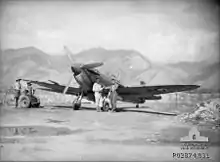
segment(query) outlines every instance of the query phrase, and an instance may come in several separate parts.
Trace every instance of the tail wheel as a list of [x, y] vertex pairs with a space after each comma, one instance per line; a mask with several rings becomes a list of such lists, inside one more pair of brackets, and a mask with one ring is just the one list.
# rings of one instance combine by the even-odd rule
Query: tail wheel
[[21, 96], [19, 100], [19, 107], [24, 108], [29, 108], [30, 106], [30, 102], [31, 102], [29, 97], [27, 96]]

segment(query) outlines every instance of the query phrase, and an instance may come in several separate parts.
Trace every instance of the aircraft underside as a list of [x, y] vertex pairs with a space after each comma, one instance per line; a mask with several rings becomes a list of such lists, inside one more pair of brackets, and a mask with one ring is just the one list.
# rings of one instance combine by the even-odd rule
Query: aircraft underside
[[[146, 100], [159, 100], [163, 97], [159, 96], [140, 96], [130, 95], [126, 95], [120, 96], [119, 94], [118, 99], [120, 101], [128, 102], [136, 104], [136, 108], [140, 107], [139, 106], [139, 104], [141, 104], [145, 103]], [[83, 89], [82, 91], [73, 102], [72, 105], [74, 110], [76, 110], [80, 109], [81, 105], [81, 101], [83, 97], [85, 97], [89, 100], [94, 102], [95, 100], [95, 98], [93, 92], [90, 90], [89, 94], [88, 92], [83, 92]]]

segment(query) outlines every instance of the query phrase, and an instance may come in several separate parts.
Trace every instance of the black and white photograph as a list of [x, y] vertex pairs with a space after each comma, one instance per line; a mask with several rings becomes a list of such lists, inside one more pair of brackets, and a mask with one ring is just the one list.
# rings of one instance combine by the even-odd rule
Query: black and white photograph
[[220, 158], [220, 75], [219, 32], [219, 2], [212, 0], [41, 0], [0, 0], [0, 161], [170, 161], [207, 161], [218, 162]]

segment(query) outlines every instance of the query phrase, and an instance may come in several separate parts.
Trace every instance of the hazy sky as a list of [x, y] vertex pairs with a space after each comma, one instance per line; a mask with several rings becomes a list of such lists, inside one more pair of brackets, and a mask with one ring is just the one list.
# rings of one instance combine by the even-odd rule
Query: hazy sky
[[218, 20], [219, 8], [214, 4], [203, 1], [189, 0], [143, 1], [62, 1], [21, 1], [2, 1], [1, 8], [1, 17], [0, 21], [1, 27], [1, 46], [3, 49], [10, 48], [19, 48], [29, 46], [34, 46], [48, 53], [62, 53], [63, 45], [66, 45], [75, 53], [85, 49], [96, 47], [103, 47], [107, 49], [135, 49], [152, 60], [157, 61], [177, 60], [182, 61], [186, 60], [193, 61], [199, 59], [205, 59], [210, 57], [216, 58], [219, 54], [219, 24]]

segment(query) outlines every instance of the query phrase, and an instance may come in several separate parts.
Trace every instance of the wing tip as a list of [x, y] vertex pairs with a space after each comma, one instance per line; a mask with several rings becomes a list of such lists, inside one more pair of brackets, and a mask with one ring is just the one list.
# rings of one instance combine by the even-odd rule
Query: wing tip
[[199, 85], [194, 85], [195, 90], [196, 89], [202, 87]]
[[201, 87], [200, 85], [189, 85], [189, 88], [186, 89], [190, 90], [188, 91], [193, 90], [197, 89]]

